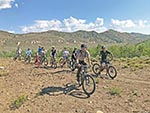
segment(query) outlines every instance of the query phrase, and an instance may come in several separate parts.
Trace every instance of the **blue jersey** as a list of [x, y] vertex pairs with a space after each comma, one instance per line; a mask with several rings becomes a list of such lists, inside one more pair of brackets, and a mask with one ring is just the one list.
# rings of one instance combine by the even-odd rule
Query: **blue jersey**
[[42, 48], [38, 48], [38, 54], [41, 55], [43, 50]]
[[26, 55], [30, 56], [32, 53], [32, 51], [31, 50], [27, 50], [26, 53]]

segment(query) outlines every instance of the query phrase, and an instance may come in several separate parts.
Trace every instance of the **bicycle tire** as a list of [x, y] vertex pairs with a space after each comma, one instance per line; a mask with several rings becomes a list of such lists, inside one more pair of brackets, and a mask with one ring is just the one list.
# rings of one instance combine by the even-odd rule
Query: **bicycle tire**
[[95, 63], [92, 67], [92, 72], [93, 70], [94, 74], [96, 74], [97, 77], [100, 73], [100, 68], [99, 70], [100, 66], [98, 63]]
[[44, 61], [44, 66], [47, 66], [48, 64], [48, 60], [46, 58]]
[[[108, 74], [111, 79], [112, 79], [116, 78], [117, 74], [117, 71], [115, 67], [113, 66], [109, 66], [108, 70]], [[114, 73], [114, 75], [111, 74]], [[115, 72], [112, 72], [113, 71]]]
[[[82, 84], [82, 88], [86, 95], [87, 94], [89, 96], [93, 94], [94, 93], [96, 88], [96, 84], [94, 78], [92, 76], [88, 75], [87, 74], [83, 80]], [[89, 82], [93, 82], [91, 84], [93, 85], [91, 91], [88, 91], [86, 87], [87, 86], [91, 85], [90, 84]], [[88, 83], [87, 84], [87, 82], [88, 82]]]

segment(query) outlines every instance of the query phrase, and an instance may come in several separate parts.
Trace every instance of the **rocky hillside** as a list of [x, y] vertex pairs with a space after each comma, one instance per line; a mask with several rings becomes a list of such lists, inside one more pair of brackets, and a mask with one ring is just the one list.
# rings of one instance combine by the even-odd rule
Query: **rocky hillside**
[[145, 40], [150, 39], [150, 35], [147, 35], [135, 33], [121, 33], [113, 30], [109, 30], [105, 32], [101, 33], [98, 33], [94, 31], [88, 31], [90, 32], [80, 30], [80, 31], [75, 32], [71, 33], [61, 32], [55, 31], [51, 31], [36, 33], [18, 34], [14, 34], [2, 31], [0, 31], [0, 42], [1, 50], [10, 51], [16, 48], [16, 46], [17, 42], [21, 42], [21, 44], [22, 48], [26, 49], [26, 48], [30, 47], [34, 49], [38, 47], [40, 45], [47, 47], [45, 48], [49, 48], [53, 45], [54, 45], [58, 48], [64, 47], [64, 46], [68, 47], [77, 46], [81, 44], [82, 43], [87, 43], [89, 47], [90, 46], [95, 46], [98, 44], [135, 44], [141, 42]]

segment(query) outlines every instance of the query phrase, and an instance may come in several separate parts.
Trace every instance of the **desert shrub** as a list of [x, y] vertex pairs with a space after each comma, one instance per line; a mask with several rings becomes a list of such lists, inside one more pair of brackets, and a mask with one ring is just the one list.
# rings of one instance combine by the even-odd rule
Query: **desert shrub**
[[110, 89], [109, 93], [112, 95], [120, 95], [121, 91], [121, 89], [117, 87], [114, 87]]
[[11, 103], [11, 109], [17, 109], [23, 105], [26, 100], [27, 102], [28, 96], [26, 95], [22, 95], [20, 96], [15, 100]]

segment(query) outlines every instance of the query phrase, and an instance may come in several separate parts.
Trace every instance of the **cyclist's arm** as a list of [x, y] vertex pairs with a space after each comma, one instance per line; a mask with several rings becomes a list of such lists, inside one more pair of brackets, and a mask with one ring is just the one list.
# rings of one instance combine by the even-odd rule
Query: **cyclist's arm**
[[87, 58], [89, 66], [91, 66], [91, 58], [89, 52]]
[[110, 54], [111, 60], [113, 60], [113, 56], [111, 52], [108, 51], [109, 56]]
[[89, 59], [91, 59], [89, 55], [88, 59], [88, 63], [90, 67], [91, 65], [91, 60]]
[[100, 50], [99, 56], [99, 60], [101, 60], [101, 58], [102, 52]]

